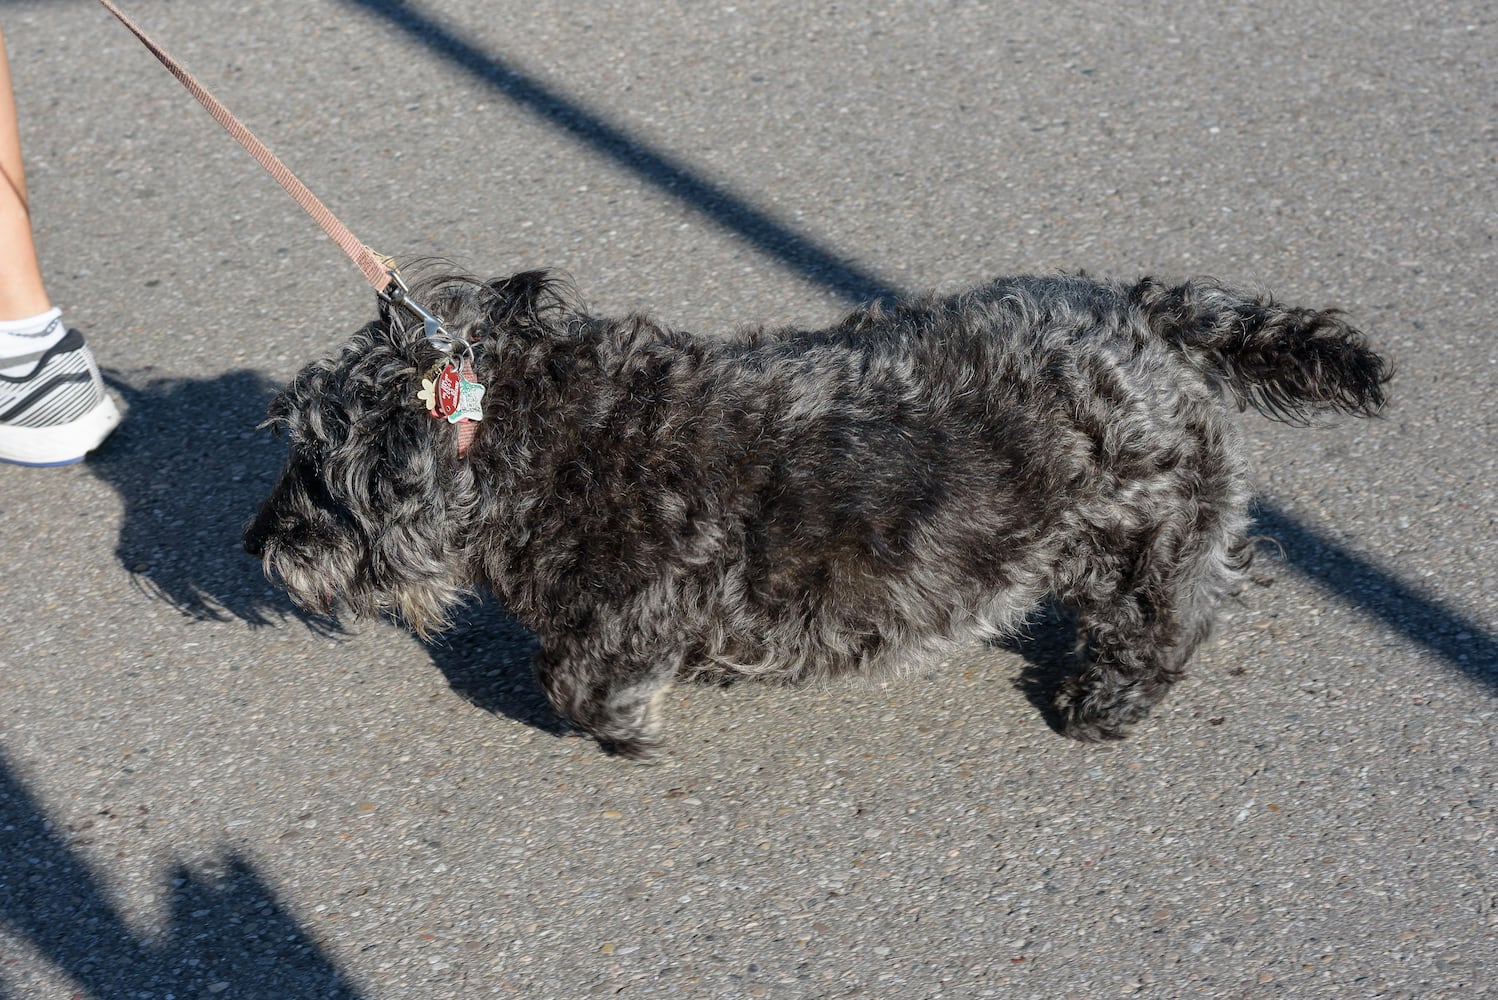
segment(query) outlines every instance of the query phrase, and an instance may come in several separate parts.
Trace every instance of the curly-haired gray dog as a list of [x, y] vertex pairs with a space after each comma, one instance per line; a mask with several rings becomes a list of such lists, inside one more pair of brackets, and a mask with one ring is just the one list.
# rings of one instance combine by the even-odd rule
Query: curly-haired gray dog
[[336, 357], [307, 366], [272, 404], [270, 421], [292, 439], [288, 468], [246, 533], [246, 545], [305, 607], [329, 612], [340, 597], [357, 614], [393, 613], [423, 632], [442, 626], [456, 601], [487, 587], [539, 638], [538, 677], [555, 709], [620, 754], [643, 756], [658, 743], [657, 699], [679, 675], [811, 677], [912, 663], [975, 638], [1009, 633], [1048, 595], [1078, 610], [1086, 662], [1056, 698], [1067, 734], [1087, 741], [1118, 737], [1162, 697], [1211, 628], [1214, 606], [1246, 567], [1249, 482], [1231, 410], [1250, 403], [1267, 415], [1298, 422], [1323, 409], [1368, 416], [1382, 406], [1388, 367], [1335, 312], [1288, 308], [1205, 281], [1104, 283], [1081, 277], [1015, 277], [962, 293], [862, 308], [826, 330], [752, 328], [725, 338], [699, 338], [636, 316], [612, 320], [583, 313], [543, 271], [486, 282], [444, 276], [415, 291], [473, 351], [483, 413], [465, 456], [458, 456], [453, 423], [432, 417], [417, 396], [422, 377], [443, 359], [419, 328], [386, 309]]

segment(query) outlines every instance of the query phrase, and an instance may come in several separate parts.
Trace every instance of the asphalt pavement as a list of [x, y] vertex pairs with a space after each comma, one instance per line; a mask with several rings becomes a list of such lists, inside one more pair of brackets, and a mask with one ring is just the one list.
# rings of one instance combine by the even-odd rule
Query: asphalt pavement
[[103, 9], [84, 0], [5, 0], [0, 8], [21, 108], [33, 207], [50, 293], [93, 344], [127, 420], [88, 462], [61, 470], [0, 467], [0, 998], [707, 998], [1486, 997], [1498, 975], [1498, 355], [1492, 295], [1498, 263], [1498, 11], [1482, 2], [1067, 3], [521, 3], [508, 0], [131, 0], [130, 11], [249, 123], [368, 244], [402, 258], [439, 255], [480, 274], [558, 267], [598, 310], [640, 309], [709, 334], [749, 321], [818, 323], [869, 297], [1034, 271], [1213, 276], [1350, 314], [1398, 368], [1386, 417], [1292, 429], [1247, 414], [1263, 557], [1189, 677], [1128, 742], [1098, 748], [1063, 740], [1045, 709], [1068, 640], [1059, 621], [911, 675], [810, 688], [681, 686], [666, 707], [672, 744], [656, 767], [621, 762], [557, 727], [529, 674], [530, 637], [488, 602], [433, 644], [379, 621], [337, 631], [299, 615], [239, 549], [239, 531], [278, 473], [284, 446], [255, 428], [275, 387], [373, 315], [360, 274]]

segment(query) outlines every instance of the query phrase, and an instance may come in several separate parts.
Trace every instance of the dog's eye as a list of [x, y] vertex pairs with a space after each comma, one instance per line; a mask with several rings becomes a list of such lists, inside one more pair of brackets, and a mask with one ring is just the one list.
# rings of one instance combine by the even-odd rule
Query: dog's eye
[[320, 481], [323, 476], [323, 461], [321, 453], [299, 450], [292, 456], [291, 465], [303, 478]]

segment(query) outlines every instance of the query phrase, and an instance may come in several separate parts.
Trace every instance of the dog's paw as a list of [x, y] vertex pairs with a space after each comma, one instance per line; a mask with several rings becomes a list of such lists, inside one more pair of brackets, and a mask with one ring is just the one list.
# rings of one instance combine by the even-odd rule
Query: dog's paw
[[663, 678], [645, 676], [627, 684], [612, 683], [607, 671], [587, 668], [590, 660], [568, 660], [543, 654], [538, 666], [538, 674], [551, 705], [570, 725], [594, 738], [609, 755], [640, 761], [652, 759], [661, 746], [660, 734], [662, 730], [661, 706], [670, 684], [670, 674]]
[[660, 762], [662, 746], [658, 740], [651, 738], [609, 738], [599, 737], [599, 743], [606, 753], [642, 764], [652, 764]]
[[1080, 718], [1073, 718], [1063, 720], [1063, 734], [1069, 738], [1086, 743], [1102, 743], [1119, 741], [1125, 738], [1127, 734], [1125, 729], [1108, 725], [1099, 721]]
[[1121, 712], [1119, 704], [1099, 704], [1097, 697], [1081, 677], [1073, 677], [1064, 682], [1055, 699], [1055, 705], [1060, 716], [1064, 735], [1081, 742], [1097, 743], [1121, 740], [1126, 736], [1127, 725], [1138, 720], [1121, 718], [1127, 712]]
[[654, 762], [662, 746], [662, 730], [661, 707], [666, 690], [663, 685], [643, 700], [619, 697], [609, 704], [609, 713], [604, 719], [594, 719], [589, 728], [605, 751], [612, 755], [644, 763]]

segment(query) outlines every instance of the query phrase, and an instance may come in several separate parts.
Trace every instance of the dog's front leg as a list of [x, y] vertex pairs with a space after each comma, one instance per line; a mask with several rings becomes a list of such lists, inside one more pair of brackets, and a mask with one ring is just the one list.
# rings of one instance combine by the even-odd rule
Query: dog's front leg
[[536, 664], [538, 678], [553, 708], [561, 715], [599, 740], [607, 751], [640, 761], [651, 757], [660, 745], [660, 704], [676, 676], [682, 660], [681, 651], [653, 656], [640, 656], [637, 652], [621, 653], [577, 636], [564, 642], [544, 643]]

